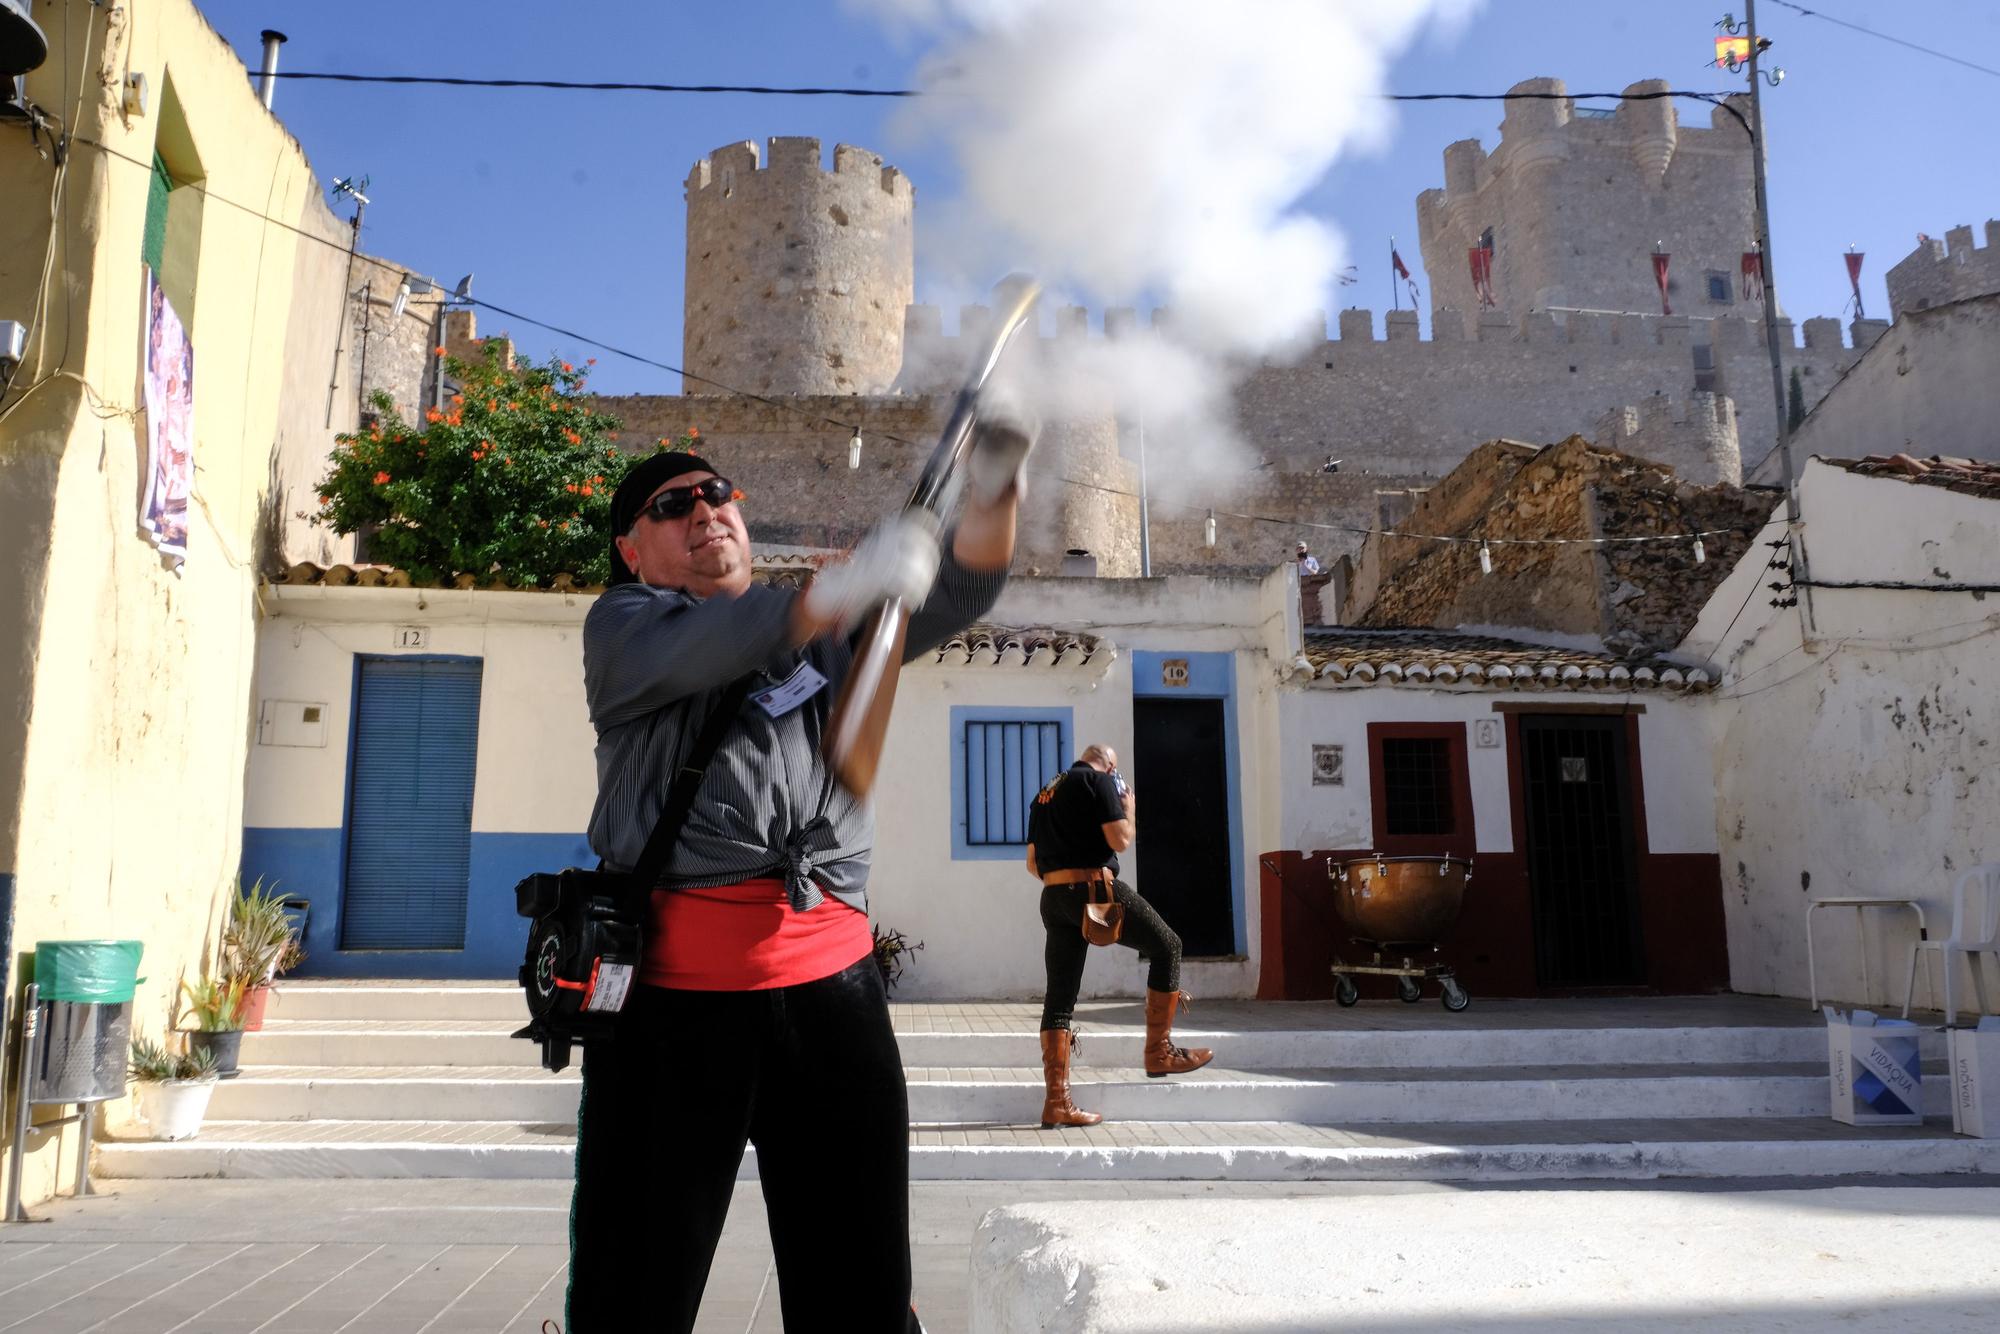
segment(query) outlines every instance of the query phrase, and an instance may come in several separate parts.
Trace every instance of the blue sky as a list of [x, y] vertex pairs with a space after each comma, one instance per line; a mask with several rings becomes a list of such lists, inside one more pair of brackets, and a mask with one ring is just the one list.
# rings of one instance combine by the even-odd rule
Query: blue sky
[[[954, 192], [954, 168], [942, 148], [901, 144], [887, 125], [896, 104], [883, 100], [468, 90], [281, 82], [276, 107], [324, 181], [352, 174], [371, 178], [363, 248], [450, 283], [472, 270], [477, 296], [678, 365], [684, 234], [681, 183], [693, 161], [725, 142], [789, 133], [867, 145], [907, 171], [918, 189], [918, 300], [935, 298], [925, 279], [923, 207]], [[1914, 246], [1915, 236], [2000, 215], [2000, 158], [1989, 136], [2000, 80], [1763, 2], [1758, 18], [1789, 78], [1767, 97], [1776, 275], [1789, 314], [1840, 314], [1849, 297], [1841, 255], [1851, 242], [1867, 252], [1862, 291], [1871, 316], [1888, 313], [1881, 275]], [[264, 26], [287, 32], [284, 69], [669, 82], [907, 86], [921, 47], [893, 40], [876, 24], [831, 3], [521, 3], [454, 4], [351, 0], [339, 5], [196, 0], [253, 70]], [[1727, 91], [1729, 77], [1703, 64], [1722, 4], [1699, 0], [1491, 0], [1454, 40], [1422, 40], [1395, 63], [1388, 81], [1394, 92], [1502, 91], [1523, 77], [1559, 75], [1573, 91], [1616, 90], [1640, 78], [1663, 77], [1694, 91]], [[1415, 195], [1441, 182], [1443, 146], [1466, 136], [1496, 143], [1499, 104], [1415, 104], [1402, 106], [1393, 139], [1377, 154], [1340, 162], [1299, 205], [1344, 230], [1362, 270], [1359, 284], [1328, 295], [1326, 304], [1388, 308], [1387, 237], [1417, 265]], [[2000, 4], [1989, 0], [1814, 0], [1813, 9], [2000, 68]], [[483, 314], [482, 332], [510, 331], [528, 352], [599, 357], [594, 387], [605, 392], [678, 393], [678, 377]], [[1708, 110], [1695, 104], [1681, 115], [1706, 125]]]

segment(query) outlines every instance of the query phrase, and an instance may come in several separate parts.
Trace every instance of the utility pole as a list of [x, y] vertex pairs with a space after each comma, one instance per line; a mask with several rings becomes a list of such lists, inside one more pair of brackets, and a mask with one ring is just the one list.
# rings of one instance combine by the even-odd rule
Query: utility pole
[[363, 217], [369, 200], [364, 192], [369, 182], [365, 176], [357, 184], [352, 177], [336, 180], [332, 188], [333, 195], [349, 194], [356, 200], [356, 211], [352, 220], [350, 250], [340, 295], [339, 315], [326, 414], [326, 426], [331, 427], [333, 423], [333, 410], [339, 379], [346, 321], [347, 303], [351, 296], [351, 282]]
[[1145, 578], [1151, 578], [1149, 518], [1149, 505], [1144, 411], [1142, 406], [1138, 420], [1139, 510], [1140, 575]]
[[[1755, 17], [1755, 0], [1746, 0], [1745, 27], [1748, 39], [1747, 67], [1751, 106], [1755, 219], [1763, 268], [1765, 333], [1771, 373], [1776, 427], [1786, 500], [1787, 534], [1791, 539], [1792, 583], [1802, 585], [1808, 577], [1801, 522], [1797, 477], [1791, 446], [1785, 378], [1778, 324], [1777, 293], [1767, 194], [1765, 125], [1761, 107], [1760, 46]], [[1798, 588], [1807, 631], [1812, 627], [1810, 588]]]

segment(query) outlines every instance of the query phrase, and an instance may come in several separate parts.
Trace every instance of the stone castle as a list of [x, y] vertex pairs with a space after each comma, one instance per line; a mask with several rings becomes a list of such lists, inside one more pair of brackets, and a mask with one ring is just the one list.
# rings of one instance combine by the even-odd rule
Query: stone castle
[[[1660, 81], [1634, 84], [1613, 112], [1575, 107], [1557, 79], [1515, 85], [1551, 99], [1509, 102], [1494, 149], [1468, 139], [1445, 149], [1445, 184], [1417, 200], [1433, 336], [1421, 338], [1418, 312], [1349, 309], [1293, 356], [1249, 369], [1234, 391], [1239, 430], [1260, 462], [1202, 494], [1220, 513], [1215, 546], [1206, 545], [1204, 511], [1154, 500], [1150, 525], [1152, 572], [1255, 570], [1283, 561], [1300, 539], [1327, 558], [1354, 551], [1364, 531], [1403, 514], [1479, 444], [1499, 438], [1548, 443], [1576, 435], [1671, 466], [1684, 483], [1740, 482], [1778, 438], [1760, 290], [1742, 271], [1753, 242], [1749, 136], [1721, 106], [1704, 126], [1684, 125]], [[966, 306], [951, 333], [937, 307], [912, 305], [915, 190], [905, 175], [865, 150], [840, 144], [827, 171], [817, 138], [772, 138], [767, 157], [750, 141], [719, 148], [688, 174], [684, 395], [611, 398], [602, 404], [642, 436], [672, 436], [692, 424], [749, 491], [752, 535], [766, 545], [840, 546], [906, 497], [990, 310]], [[1146, 405], [1107, 400], [1099, 413], [1050, 425], [1039, 457], [1022, 567], [1053, 573], [1078, 548], [1108, 577], [1139, 574], [1137, 478], [1130, 425]], [[1945, 300], [1969, 285], [2000, 286], [1995, 245], [1975, 249], [1969, 227], [1922, 248], [1890, 272], [1892, 310]], [[1810, 408], [1889, 323], [1856, 319], [1846, 341], [1837, 319], [1779, 320], [1787, 379], [1796, 368]], [[1056, 360], [1078, 340], [1152, 337], [1172, 313], [1107, 309], [1096, 331], [1086, 310], [1057, 310], [1038, 350]], [[1654, 252], [1670, 254], [1669, 315], [1654, 277]], [[1490, 256], [1484, 283], [1474, 283], [1472, 249]], [[849, 468], [851, 427], [863, 437], [860, 467]]]

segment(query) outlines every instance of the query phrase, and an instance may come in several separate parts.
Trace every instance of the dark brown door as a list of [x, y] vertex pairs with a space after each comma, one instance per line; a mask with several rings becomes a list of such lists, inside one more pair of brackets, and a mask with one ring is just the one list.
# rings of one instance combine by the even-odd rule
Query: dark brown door
[[1137, 799], [1138, 831], [1133, 851], [1139, 891], [1182, 939], [1184, 956], [1217, 957], [1235, 954], [1225, 750], [1224, 707], [1221, 699], [1135, 699], [1134, 751], [1130, 767]]
[[1646, 975], [1637, 886], [1636, 861], [1625, 720], [1619, 717], [1522, 716], [1519, 727], [1527, 834], [1526, 857], [1533, 914], [1538, 982], [1549, 989], [1642, 985]]

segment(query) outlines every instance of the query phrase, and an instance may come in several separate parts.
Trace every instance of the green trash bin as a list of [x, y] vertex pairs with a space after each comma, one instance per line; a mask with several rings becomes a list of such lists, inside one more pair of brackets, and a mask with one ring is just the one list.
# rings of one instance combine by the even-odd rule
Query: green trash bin
[[129, 940], [38, 941], [35, 952], [39, 1048], [29, 1074], [28, 1101], [38, 1103], [86, 1103], [120, 1097], [125, 1092], [131, 1040], [131, 1018], [143, 943]]

